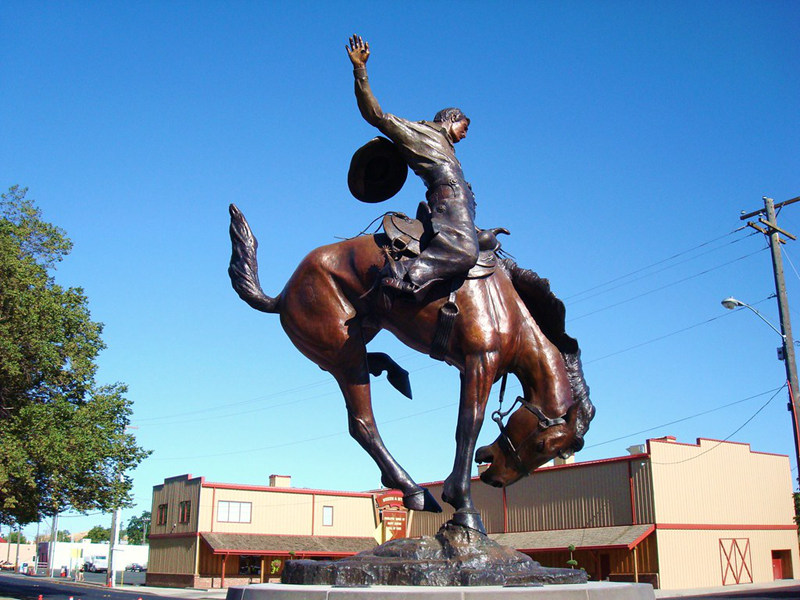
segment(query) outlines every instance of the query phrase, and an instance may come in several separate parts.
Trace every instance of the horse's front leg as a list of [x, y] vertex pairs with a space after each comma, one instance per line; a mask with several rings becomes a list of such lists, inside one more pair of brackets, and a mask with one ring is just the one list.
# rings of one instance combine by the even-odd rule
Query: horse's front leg
[[452, 472], [444, 482], [442, 499], [457, 509], [452, 521], [485, 533], [485, 529], [478, 513], [474, 506], [471, 495], [471, 466], [477, 438], [483, 422], [486, 405], [497, 370], [498, 357], [495, 353], [467, 356], [461, 379], [461, 394], [456, 432], [456, 453]]

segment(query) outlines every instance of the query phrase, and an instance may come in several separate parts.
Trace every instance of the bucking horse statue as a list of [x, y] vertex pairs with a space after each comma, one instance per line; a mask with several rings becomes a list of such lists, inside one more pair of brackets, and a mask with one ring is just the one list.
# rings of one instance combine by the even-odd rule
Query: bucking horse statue
[[[401, 214], [386, 214], [383, 231], [316, 248], [302, 261], [277, 297], [266, 296], [259, 282], [256, 239], [239, 208], [230, 205], [232, 252], [229, 273], [234, 289], [245, 302], [261, 312], [278, 314], [286, 334], [302, 353], [337, 380], [347, 405], [350, 433], [379, 466], [383, 486], [402, 491], [405, 508], [439, 513], [442, 509], [429, 491], [418, 485], [386, 449], [377, 427], [371, 403], [370, 377], [386, 372], [389, 383], [410, 398], [409, 375], [386, 354], [367, 351], [367, 344], [384, 328], [411, 348], [443, 360], [461, 371], [461, 385], [456, 434], [457, 447], [453, 467], [443, 486], [442, 499], [455, 508], [453, 523], [486, 533], [471, 496], [471, 462], [492, 463], [480, 476], [484, 482], [497, 487], [508, 486], [557, 456], [565, 457], [581, 449], [594, 411], [582, 371], [578, 343], [565, 332], [565, 305], [551, 293], [548, 281], [498, 255], [497, 230], [481, 233], [481, 258], [469, 275], [456, 282], [437, 281], [422, 303], [398, 297], [391, 302], [381, 302], [380, 275], [388, 262], [419, 250], [421, 224]], [[522, 386], [522, 396], [505, 412], [496, 411], [493, 417], [501, 429], [495, 442], [474, 451], [493, 383], [514, 374]]]

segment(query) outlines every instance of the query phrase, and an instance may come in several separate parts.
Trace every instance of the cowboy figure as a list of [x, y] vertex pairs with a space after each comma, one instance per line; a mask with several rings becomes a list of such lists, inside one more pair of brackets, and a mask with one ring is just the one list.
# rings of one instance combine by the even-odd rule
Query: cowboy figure
[[383, 133], [397, 146], [400, 154], [414, 173], [422, 179], [427, 189], [426, 196], [433, 236], [427, 246], [417, 258], [390, 263], [382, 274], [382, 285], [404, 293], [409, 293], [419, 300], [430, 283], [466, 274], [477, 262], [479, 246], [475, 225], [475, 199], [469, 183], [465, 180], [461, 165], [455, 154], [454, 145], [466, 137], [470, 121], [458, 108], [448, 108], [438, 112], [432, 121], [412, 122], [382, 111], [370, 88], [366, 67], [370, 52], [368, 44], [355, 34], [346, 49], [354, 68], [355, 92], [359, 109], [364, 119]]

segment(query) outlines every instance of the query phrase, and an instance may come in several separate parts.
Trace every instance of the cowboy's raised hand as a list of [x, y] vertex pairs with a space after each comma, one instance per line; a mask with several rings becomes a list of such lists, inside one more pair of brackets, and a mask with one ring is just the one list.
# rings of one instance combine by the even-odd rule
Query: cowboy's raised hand
[[352, 63], [354, 68], [364, 68], [370, 55], [369, 44], [363, 41], [363, 39], [359, 36], [354, 34], [353, 36], [349, 38], [349, 47], [347, 44], [345, 48]]

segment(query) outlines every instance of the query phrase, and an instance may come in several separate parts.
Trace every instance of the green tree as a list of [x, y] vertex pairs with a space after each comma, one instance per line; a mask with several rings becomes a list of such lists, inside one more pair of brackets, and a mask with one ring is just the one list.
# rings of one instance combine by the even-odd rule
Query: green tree
[[111, 535], [111, 528], [105, 528], [99, 525], [96, 525], [89, 530], [86, 535], [86, 538], [91, 539], [95, 543], [99, 542], [110, 541]]
[[99, 386], [95, 380], [97, 354], [105, 347], [101, 338], [102, 324], [91, 320], [87, 299], [81, 288], [58, 286], [50, 272], [71, 250], [72, 245], [63, 230], [42, 220], [41, 212], [26, 196], [27, 190], [15, 186], [0, 197], [0, 372], [0, 490], [0, 524], [26, 524], [68, 509], [84, 512], [97, 509], [105, 511], [130, 504], [131, 479], [118, 476], [137, 466], [149, 453], [136, 445], [135, 438], [126, 432], [132, 405], [125, 397], [126, 387], [121, 384]]
[[16, 544], [19, 538], [19, 544], [27, 544], [28, 542], [24, 534], [16, 532], [17, 531], [12, 531], [8, 536], [8, 543]]
[[72, 541], [71, 537], [71, 533], [67, 530], [59, 530], [57, 534], [57, 541], [60, 542], [70, 542]]
[[147, 542], [145, 536], [149, 534], [150, 529], [151, 511], [145, 511], [139, 516], [131, 517], [128, 523], [127, 530], [128, 544], [142, 544]]

